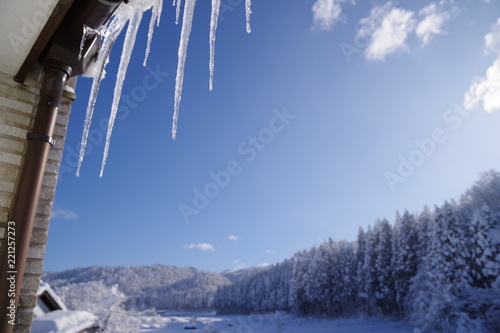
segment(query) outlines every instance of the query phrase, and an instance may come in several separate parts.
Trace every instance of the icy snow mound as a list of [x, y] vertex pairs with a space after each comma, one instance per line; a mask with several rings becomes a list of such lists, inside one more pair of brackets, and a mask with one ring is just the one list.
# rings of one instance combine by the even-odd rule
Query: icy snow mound
[[56, 310], [34, 319], [33, 322], [31, 332], [34, 333], [75, 333], [87, 328], [91, 327], [97, 324], [97, 317], [89, 312], [83, 311], [72, 311]]

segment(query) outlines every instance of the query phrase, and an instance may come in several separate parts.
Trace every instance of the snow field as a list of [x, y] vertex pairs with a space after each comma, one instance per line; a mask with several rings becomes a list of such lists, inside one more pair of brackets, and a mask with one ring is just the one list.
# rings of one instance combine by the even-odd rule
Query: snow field
[[299, 318], [288, 315], [263, 314], [218, 316], [214, 315], [199, 315], [196, 319], [196, 330], [184, 329], [185, 325], [191, 325], [193, 316], [188, 314], [173, 314], [161, 316], [145, 316], [141, 317], [141, 333], [175, 333], [186, 332], [231, 333], [273, 333], [277, 332], [288, 333], [361, 333], [365, 332], [374, 333], [415, 333], [419, 332], [409, 324], [402, 321], [391, 321], [379, 319], [366, 319], [362, 318], [340, 319]]

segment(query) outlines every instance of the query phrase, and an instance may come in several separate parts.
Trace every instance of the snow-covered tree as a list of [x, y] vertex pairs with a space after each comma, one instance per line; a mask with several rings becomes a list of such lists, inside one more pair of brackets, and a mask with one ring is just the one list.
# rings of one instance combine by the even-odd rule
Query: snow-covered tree
[[392, 270], [394, 279], [395, 299], [398, 309], [398, 315], [403, 318], [406, 312], [405, 307], [406, 299], [412, 279], [416, 275], [418, 266], [418, 260], [417, 256], [419, 249], [418, 225], [414, 216], [406, 211], [402, 217], [397, 217], [394, 229], [393, 238], [393, 245]]
[[462, 209], [466, 211], [470, 217], [476, 209], [481, 209], [486, 204], [492, 211], [497, 213], [500, 212], [500, 172], [494, 170], [490, 170], [481, 174], [479, 179], [461, 198], [461, 202]]
[[417, 221], [418, 246], [417, 249], [417, 258], [419, 267], [423, 262], [428, 252], [432, 230], [434, 222], [434, 215], [432, 211], [426, 206], [425, 206], [420, 214], [418, 214]]
[[118, 285], [115, 285], [110, 288], [105, 285], [102, 281], [93, 281], [81, 283], [70, 284], [57, 289], [57, 292], [70, 310], [83, 310], [93, 313], [98, 317], [100, 326], [103, 328], [105, 333], [139, 333], [139, 323], [132, 311], [127, 311], [123, 308], [123, 304], [126, 299], [125, 295], [119, 290]]
[[358, 311], [366, 311], [366, 302], [367, 298], [365, 295], [366, 290], [365, 267], [365, 258], [367, 258], [367, 235], [363, 228], [359, 227], [356, 245], [356, 266], [356, 299]]
[[393, 314], [395, 309], [395, 300], [394, 279], [392, 273], [392, 227], [386, 219], [384, 219], [375, 224], [374, 231], [378, 238], [378, 242], [375, 248], [376, 253], [375, 268], [376, 275], [375, 294], [377, 304], [381, 309], [384, 315], [388, 316]]
[[136, 317], [134, 313], [125, 310], [121, 305], [115, 305], [110, 309], [109, 314], [104, 323], [104, 329], [103, 333], [139, 333], [140, 319]]
[[436, 219], [431, 232], [429, 247], [425, 262], [421, 267], [422, 271], [414, 282], [412, 294], [415, 298], [412, 307], [412, 320], [425, 329], [436, 329], [442, 331], [450, 331], [456, 328], [459, 323], [462, 314], [456, 311], [453, 305], [467, 286], [467, 272], [464, 221], [459, 220], [455, 212], [455, 207], [446, 202], [442, 208], [436, 208]]
[[357, 291], [356, 277], [357, 263], [355, 252], [355, 248], [352, 242], [341, 241], [336, 244], [334, 253], [333, 251], [334, 270], [332, 273], [333, 283], [331, 297], [330, 301], [332, 309], [331, 314], [335, 316], [341, 316], [352, 315], [356, 313], [355, 307]]
[[493, 288], [495, 281], [500, 277], [500, 226], [497, 219], [495, 219], [488, 206], [484, 205], [481, 210], [476, 210], [473, 216], [472, 221], [470, 226], [471, 238], [469, 249], [470, 256], [469, 263], [470, 284], [474, 287], [483, 288]]
[[377, 282], [377, 273], [375, 269], [376, 265], [377, 255], [376, 249], [378, 246], [379, 239], [377, 237], [376, 233], [372, 230], [371, 226], [368, 226], [365, 236], [366, 247], [364, 260], [363, 261], [363, 265], [358, 272], [358, 278], [360, 282], [358, 293], [358, 297], [363, 305], [362, 312], [370, 315], [375, 314], [375, 293]]
[[299, 252], [294, 255], [295, 263], [293, 267], [291, 283], [290, 302], [293, 306], [294, 311], [299, 314], [303, 314], [308, 312], [308, 305], [306, 299], [305, 290], [305, 286], [307, 279], [308, 262], [309, 258], [309, 252], [304, 250], [304, 251]]

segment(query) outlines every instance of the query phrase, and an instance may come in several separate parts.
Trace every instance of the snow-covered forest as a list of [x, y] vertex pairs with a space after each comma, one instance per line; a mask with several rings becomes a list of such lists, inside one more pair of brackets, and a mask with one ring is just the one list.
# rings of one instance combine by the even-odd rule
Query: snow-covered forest
[[138, 310], [154, 307], [158, 309], [187, 310], [213, 309], [223, 314], [290, 312], [300, 316], [315, 316], [336, 318], [358, 316], [371, 316], [407, 320], [424, 331], [455, 332], [464, 331], [498, 332], [500, 325], [500, 172], [490, 171], [483, 174], [474, 186], [461, 196], [459, 202], [451, 201], [431, 209], [426, 207], [420, 212], [397, 213], [393, 225], [386, 219], [379, 220], [365, 230], [360, 228], [356, 241], [335, 241], [331, 239], [318, 246], [297, 253], [291, 258], [271, 266], [240, 271], [219, 273], [162, 265], [134, 267], [94, 267], [45, 273], [43, 278], [52, 285], [69, 307], [92, 310], [99, 301], [99, 296], [90, 297], [91, 293], [104, 295], [103, 289], [116, 288], [124, 294], [123, 309]]
[[230, 284], [230, 280], [218, 273], [206, 271], [202, 271], [192, 267], [178, 267], [160, 264], [151, 266], [117, 267], [98, 267], [78, 268], [60, 272], [44, 272], [42, 279], [50, 284], [54, 289], [72, 309], [78, 309], [77, 305], [71, 307], [71, 303], [83, 301], [90, 294], [101, 293], [101, 288], [111, 288], [115, 286], [125, 295], [124, 306], [130, 309], [142, 309], [153, 307], [164, 309], [183, 310], [205, 310], [213, 308], [213, 297], [219, 286]]
[[295, 312], [299, 315], [339, 317], [361, 315], [405, 318], [423, 330], [436, 330], [440, 332], [458, 332], [461, 328], [466, 331], [497, 332], [500, 328], [500, 173], [491, 171], [483, 174], [478, 182], [460, 198], [459, 202], [447, 202], [433, 209], [424, 208], [421, 212], [397, 214], [393, 226], [385, 219], [378, 220], [366, 230], [360, 228], [356, 241], [328, 241], [316, 247], [298, 253], [291, 259], [275, 265], [265, 271], [248, 276], [233, 284], [220, 287], [215, 298], [215, 307], [222, 313], [270, 312], [280, 310]]

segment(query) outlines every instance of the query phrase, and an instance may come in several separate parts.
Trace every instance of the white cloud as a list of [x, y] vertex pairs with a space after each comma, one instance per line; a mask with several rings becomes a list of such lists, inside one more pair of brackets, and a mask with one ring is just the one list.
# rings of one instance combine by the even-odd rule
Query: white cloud
[[485, 36], [485, 53], [494, 52], [500, 52], [500, 17], [492, 27], [492, 31]]
[[465, 109], [469, 110], [482, 103], [483, 107], [486, 112], [492, 112], [496, 109], [500, 109], [500, 18], [492, 28], [492, 31], [485, 36], [485, 52], [496, 52], [497, 56], [493, 63], [486, 71], [485, 76], [474, 79], [465, 95], [463, 104]]
[[464, 108], [468, 110], [472, 109], [482, 102], [484, 110], [487, 112], [492, 112], [496, 109], [500, 109], [500, 58], [499, 56], [489, 68], [488, 68], [484, 77], [476, 78], [472, 83], [469, 89], [464, 96]]
[[195, 249], [205, 251], [215, 251], [213, 245], [206, 243], [199, 243], [195, 244], [191, 243], [193, 244], [188, 244], [184, 245], [184, 249], [186, 249], [190, 250], [191, 249]]
[[423, 8], [419, 13], [424, 18], [418, 24], [416, 28], [416, 34], [422, 41], [424, 45], [428, 43], [433, 36], [437, 35], [441, 35], [445, 33], [442, 29], [444, 22], [450, 18], [449, 12], [439, 12], [437, 7], [435, 3], [431, 3], [431, 4]]
[[360, 20], [361, 28], [358, 32], [358, 37], [369, 39], [369, 44], [365, 51], [366, 58], [370, 60], [384, 60], [387, 55], [394, 52], [407, 50], [406, 41], [409, 33], [415, 29], [415, 24], [414, 13], [400, 8], [395, 8], [391, 1], [383, 5], [372, 8], [370, 12], [370, 16]]
[[266, 250], [262, 252], [265, 254], [273, 254], [277, 252], [275, 251], [270, 249], [266, 249]]
[[58, 209], [53, 209], [51, 215], [51, 219], [57, 219], [74, 220], [78, 218], [77, 214], [74, 211], [61, 209], [57, 208]]
[[234, 235], [230, 235], [229, 237], [228, 235], [228, 240], [232, 241], [236, 241], [240, 239], [240, 238]]
[[354, 1], [348, 0], [316, 0], [312, 7], [314, 27], [323, 30], [331, 30], [335, 24], [337, 22], [341, 19], [341, 15], [342, 9], [340, 3], [350, 1], [348, 2], [354, 3]]

